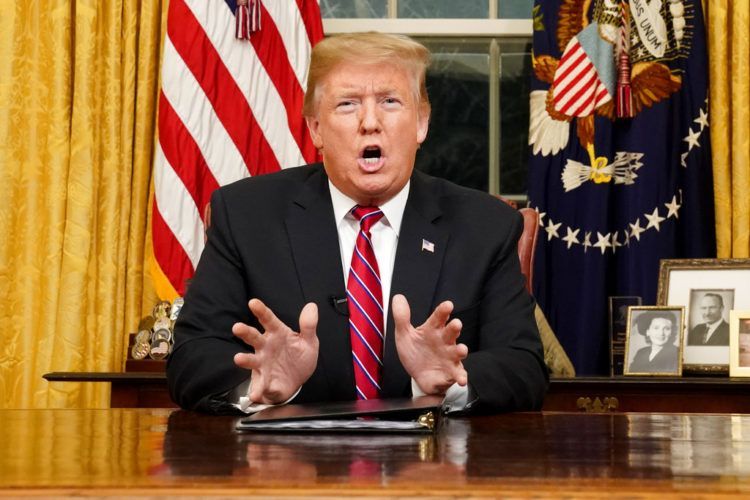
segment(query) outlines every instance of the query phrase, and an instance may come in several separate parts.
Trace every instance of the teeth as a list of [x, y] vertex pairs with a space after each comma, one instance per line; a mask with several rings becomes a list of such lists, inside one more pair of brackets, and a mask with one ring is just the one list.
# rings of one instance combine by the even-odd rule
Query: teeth
[[363, 158], [364, 162], [367, 164], [375, 164], [381, 159], [379, 158]]

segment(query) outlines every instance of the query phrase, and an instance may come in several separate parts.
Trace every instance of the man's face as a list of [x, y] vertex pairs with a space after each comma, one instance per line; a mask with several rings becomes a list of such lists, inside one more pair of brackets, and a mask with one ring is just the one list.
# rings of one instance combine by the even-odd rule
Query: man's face
[[703, 320], [707, 323], [712, 323], [721, 319], [723, 307], [722, 306], [717, 298], [710, 296], [706, 296], [701, 299], [700, 305], [700, 309]]
[[412, 172], [417, 149], [427, 135], [429, 116], [427, 110], [420, 110], [411, 75], [400, 66], [388, 63], [370, 64], [342, 64], [336, 67], [322, 80], [318, 89], [316, 116], [307, 118], [313, 142], [322, 152], [326, 173], [338, 189], [361, 205], [379, 205], [390, 199], [404, 187]]

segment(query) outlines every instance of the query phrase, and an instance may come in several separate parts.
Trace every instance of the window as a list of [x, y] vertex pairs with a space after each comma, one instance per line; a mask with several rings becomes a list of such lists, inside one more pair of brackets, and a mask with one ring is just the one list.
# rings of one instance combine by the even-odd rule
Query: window
[[326, 34], [375, 30], [384, 32], [408, 34], [426, 45], [433, 53], [433, 62], [428, 72], [427, 87], [434, 107], [429, 134], [418, 155], [416, 167], [433, 175], [449, 179], [459, 184], [499, 194], [522, 202], [526, 201], [528, 149], [528, 100], [531, 72], [532, 0], [339, 0], [320, 0]]

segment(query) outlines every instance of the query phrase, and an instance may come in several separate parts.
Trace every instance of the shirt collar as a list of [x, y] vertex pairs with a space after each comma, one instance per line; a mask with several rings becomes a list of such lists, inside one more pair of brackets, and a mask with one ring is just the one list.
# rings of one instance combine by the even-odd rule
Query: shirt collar
[[707, 328], [710, 330], [717, 328], [720, 325], [723, 320], [723, 318], [720, 318], [720, 319], [712, 323], [707, 323]]
[[[410, 179], [399, 192], [389, 200], [383, 204], [379, 206], [384, 215], [384, 218], [398, 235], [410, 189]], [[356, 202], [341, 192], [329, 179], [328, 182], [335, 219], [337, 226], [350, 212], [357, 204]]]

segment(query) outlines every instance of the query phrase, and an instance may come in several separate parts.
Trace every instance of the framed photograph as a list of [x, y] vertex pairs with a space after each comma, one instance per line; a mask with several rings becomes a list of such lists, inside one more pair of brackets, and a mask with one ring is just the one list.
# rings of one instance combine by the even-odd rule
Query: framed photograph
[[677, 376], [682, 374], [682, 341], [685, 321], [685, 308], [681, 306], [676, 307], [642, 306], [631, 306], [628, 310], [628, 318], [626, 340], [624, 375]]
[[730, 377], [750, 377], [750, 310], [731, 310], [730, 315]]
[[688, 373], [728, 374], [729, 370], [730, 353], [729, 338], [729, 311], [733, 309], [750, 309], [750, 259], [666, 259], [661, 261], [657, 297], [657, 304], [661, 306], [682, 306], [686, 308], [685, 315], [687, 326], [684, 333], [683, 350], [683, 372]]
[[625, 348], [628, 320], [628, 308], [631, 306], [638, 306], [642, 304], [641, 296], [609, 296], [609, 329], [610, 351], [610, 375], [613, 376], [623, 375]]

